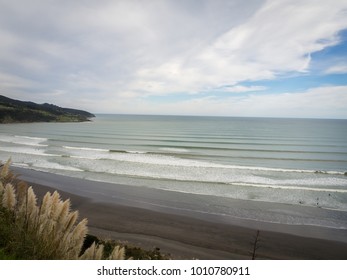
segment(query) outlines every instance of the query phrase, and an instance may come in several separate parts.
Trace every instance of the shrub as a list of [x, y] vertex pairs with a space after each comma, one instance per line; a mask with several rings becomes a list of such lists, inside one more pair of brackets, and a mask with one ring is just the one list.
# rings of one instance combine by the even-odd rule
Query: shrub
[[167, 260], [171, 259], [170, 254], [164, 254], [160, 252], [160, 248], [156, 247], [150, 250], [148, 250], [132, 245], [131, 245], [126, 242], [117, 241], [113, 240], [100, 240], [98, 237], [88, 234], [85, 240], [84, 248], [89, 247], [93, 243], [102, 245], [104, 248], [104, 252], [105, 256], [109, 255], [113, 251], [116, 246], [125, 248], [125, 258], [133, 259], [138, 260]]
[[86, 236], [88, 231], [87, 224], [87, 219], [83, 219], [77, 223], [78, 219], [78, 211], [71, 211], [70, 199], [63, 201], [56, 190], [52, 195], [50, 192], [46, 193], [40, 205], [37, 204], [37, 198], [32, 187], [28, 187], [26, 183], [16, 180], [16, 176], [9, 170], [10, 160], [7, 163], [1, 166], [0, 175], [0, 248], [1, 256], [9, 257], [19, 259], [100, 259], [104, 258], [109, 259], [124, 259], [125, 255], [125, 249], [118, 246], [114, 247], [108, 256], [104, 256], [104, 245], [94, 242], [87, 248], [81, 251]]

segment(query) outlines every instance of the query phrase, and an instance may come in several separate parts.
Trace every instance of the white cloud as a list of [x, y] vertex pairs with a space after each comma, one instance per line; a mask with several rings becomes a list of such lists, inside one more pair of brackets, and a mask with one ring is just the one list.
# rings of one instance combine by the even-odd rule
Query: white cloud
[[236, 85], [234, 86], [227, 86], [222, 89], [223, 91], [239, 93], [246, 92], [263, 91], [267, 89], [266, 87], [262, 86], [250, 86]]
[[227, 31], [212, 42], [197, 49], [196, 53], [185, 56], [186, 52], [177, 57], [171, 58], [158, 66], [145, 68], [138, 72], [138, 80], [154, 83], [160, 80], [164, 85], [156, 90], [163, 93], [188, 91], [195, 92], [222, 86], [226, 84], [235, 84], [247, 80], [273, 79], [279, 74], [289, 72], [304, 72], [308, 70], [311, 58], [310, 54], [338, 43], [337, 31], [347, 27], [347, 16], [345, 11], [347, 4], [342, 1], [284, 1], [267, 1], [260, 10], [242, 24], [233, 26]]
[[258, 117], [277, 117], [318, 118], [347, 118], [347, 86], [328, 86], [326, 87], [319, 87], [299, 92], [290, 92], [279, 94], [267, 93], [249, 94], [241, 96], [230, 95], [222, 98], [215, 96], [210, 96], [202, 97], [195, 95], [191, 95], [189, 99], [177, 101], [163, 102], [153, 101], [147, 98], [137, 98], [133, 99], [125, 97], [116, 97], [106, 100], [100, 100], [100, 102], [93, 103], [89, 100], [81, 100], [80, 102], [86, 108], [92, 111], [97, 112], [102, 109], [109, 113], [115, 112], [122, 113], [145, 114], [161, 114], [166, 115], [170, 114], [189, 115], [233, 116]]
[[240, 116], [269, 117], [294, 117], [303, 118], [307, 117], [320, 118], [346, 118], [347, 106], [347, 86], [335, 86], [333, 87], [325, 87], [313, 88], [306, 91], [298, 92], [291, 92], [280, 94], [251, 94], [244, 96], [230, 96], [227, 98], [218, 98], [214, 96], [203, 97], [193, 96], [188, 100], [166, 103], [153, 103], [149, 100], [137, 99], [134, 103], [124, 100], [118, 105], [116, 101], [110, 110], [116, 109], [121, 112], [125, 112], [149, 114], [169, 114], [192, 115]]
[[328, 74], [343, 74], [347, 73], [347, 64], [337, 64], [339, 65], [334, 65], [330, 67], [327, 69], [326, 69], [325, 73]]
[[259, 95], [250, 95], [243, 100], [243, 110], [249, 114], [254, 114], [258, 116], [289, 117], [303, 117], [326, 118], [345, 118], [347, 110], [347, 86], [328, 86], [326, 87], [313, 88], [305, 91], [292, 93]]
[[[254, 1], [233, 0], [189, 1], [60, 1], [54, 4], [50, 1], [1, 1], [0, 18], [0, 70], [9, 77], [2, 85], [2, 90], [33, 100], [42, 98], [42, 102], [53, 102], [63, 106], [77, 104], [94, 112], [138, 113], [143, 112], [179, 114], [195, 110], [200, 114], [219, 114], [235, 115], [250, 111], [244, 104], [255, 104], [252, 100], [264, 98], [263, 105], [277, 100], [275, 95], [247, 95], [243, 98], [232, 96], [227, 101], [211, 96], [207, 98], [198, 94], [218, 90], [247, 94], [254, 91], [266, 91], [264, 86], [243, 86], [241, 82], [269, 79], [288, 73], [309, 71], [311, 58], [310, 54], [339, 43], [338, 32], [347, 27], [347, 1], [288, 0]], [[161, 104], [162, 111], [156, 103], [150, 101], [150, 96], [169, 96], [178, 93], [187, 95], [187, 101]], [[337, 65], [326, 71], [340, 72], [345, 70], [345, 66]], [[13, 77], [20, 77], [18, 87]], [[286, 95], [280, 95], [281, 101]]]
[[14, 75], [9, 74], [0, 72], [0, 89], [2, 92], [2, 94], [5, 94], [7, 89], [23, 89], [28, 88], [33, 86], [37, 86], [33, 81]]

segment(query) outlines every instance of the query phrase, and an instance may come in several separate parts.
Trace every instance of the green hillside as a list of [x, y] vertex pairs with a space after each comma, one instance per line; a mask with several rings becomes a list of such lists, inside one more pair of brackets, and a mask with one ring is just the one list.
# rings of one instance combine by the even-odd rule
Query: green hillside
[[18, 123], [41, 122], [78, 122], [89, 121], [94, 115], [90, 113], [85, 111], [67, 108], [62, 108], [58, 106], [46, 103], [42, 104], [38, 104], [31, 102], [27, 102], [16, 100], [0, 95], [0, 123]]

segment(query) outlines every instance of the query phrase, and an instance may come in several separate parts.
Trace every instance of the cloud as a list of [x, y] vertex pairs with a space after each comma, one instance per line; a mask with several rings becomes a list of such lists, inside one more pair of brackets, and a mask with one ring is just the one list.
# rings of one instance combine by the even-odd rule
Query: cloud
[[[149, 113], [159, 112], [158, 104], [152, 102], [151, 97], [168, 97], [167, 104], [160, 104], [173, 114], [188, 113], [188, 105], [204, 104], [205, 114], [223, 112], [227, 115], [227, 110], [210, 109], [225, 106], [222, 99], [214, 96], [208, 92], [224, 91], [228, 94], [233, 92], [245, 95], [245, 99], [232, 99], [239, 105], [250, 100], [249, 92], [266, 91], [268, 86], [244, 86], [242, 83], [269, 80], [289, 74], [310, 72], [311, 54], [340, 42], [339, 32], [347, 27], [346, 2], [337, 0], [327, 1], [306, 0], [246, 1], [239, 0], [229, 1], [111, 1], [107, 0], [93, 1], [37, 1], [0, 1], [0, 71], [3, 76], [2, 91], [24, 99], [39, 100], [65, 106], [76, 104], [94, 112], [133, 113], [137, 110]], [[178, 94], [186, 94], [186, 102], [174, 103], [169, 97]], [[333, 67], [329, 71], [346, 71]]]
[[[345, 118], [347, 110], [347, 86], [332, 86], [328, 87], [320, 87], [298, 92], [290, 92], [279, 94], [266, 93], [258, 94], [250, 94], [242, 96], [230, 96], [226, 98], [222, 98], [215, 96], [200, 97], [193, 94], [190, 99], [167, 103], [166, 102], [160, 103], [145, 99], [138, 99], [134, 102], [128, 102], [131, 100], [123, 100], [118, 105], [115, 100], [116, 109], [121, 112], [126, 112], [146, 114], [177, 114], [177, 108], [180, 108], [179, 113], [181, 115], [241, 116], [250, 117], [291, 117], [304, 118], [308, 117], [317, 118]], [[115, 107], [109, 106], [110, 111]]]
[[296, 117], [303, 118], [307, 117], [322, 118], [343, 118], [347, 109], [347, 86], [328, 86], [324, 87], [312, 88], [305, 91], [297, 92], [290, 92], [281, 94], [251, 95], [242, 100], [243, 105], [242, 109], [249, 114], [254, 114], [258, 116], [283, 117]]
[[89, 99], [81, 99], [80, 104], [92, 111], [97, 111], [102, 109], [106, 112], [111, 113], [115, 111], [119, 113], [173, 115], [199, 115], [222, 116], [264, 117], [282, 117], [313, 118], [346, 118], [347, 106], [347, 86], [327, 86], [314, 88], [298, 92], [288, 92], [280, 94], [268, 93], [250, 93], [246, 95], [232, 95], [225, 97], [210, 95], [203, 97], [196, 95], [191, 95], [189, 99], [168, 102], [162, 101], [156, 101], [149, 98], [139, 98], [115, 97], [105, 100], [101, 99], [100, 102], [94, 103]]
[[[138, 71], [138, 80], [137, 84], [141, 85], [149, 82], [154, 84], [159, 81], [161, 86], [156, 88], [154, 92], [158, 91], [167, 93], [174, 92], [199, 92], [229, 84], [235, 84], [248, 80], [254, 81], [274, 78], [285, 73], [296, 72], [308, 72], [311, 58], [310, 54], [339, 43], [338, 31], [347, 27], [346, 14], [343, 10], [347, 8], [347, 4], [340, 1], [329, 2], [315, 1], [267, 1], [253, 16], [247, 19], [244, 23], [233, 26], [213, 41], [197, 49], [195, 53], [188, 56], [183, 55], [172, 58], [158, 66], [145, 68]], [[284, 20], [286, 24], [281, 24]]]
[[347, 73], [347, 64], [337, 64], [339, 65], [334, 65], [325, 70], [325, 74], [343, 74]]
[[2, 92], [3, 95], [7, 89], [23, 89], [30, 87], [35, 86], [35, 85], [33, 81], [22, 78], [18, 77], [19, 76], [12, 75], [5, 73], [1, 73], [0, 71], [0, 89]]
[[236, 85], [234, 86], [226, 86], [222, 88], [223, 91], [239, 93], [247, 92], [262, 91], [266, 90], [267, 88], [264, 86], [250, 86]]

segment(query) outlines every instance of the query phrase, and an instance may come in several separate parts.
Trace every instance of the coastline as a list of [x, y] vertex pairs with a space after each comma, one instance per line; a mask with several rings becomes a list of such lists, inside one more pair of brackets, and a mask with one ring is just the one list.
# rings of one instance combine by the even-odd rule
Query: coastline
[[[88, 225], [91, 234], [96, 235], [102, 238], [127, 241], [132, 244], [145, 248], [159, 247], [163, 253], [170, 253], [173, 259], [250, 259], [253, 241], [257, 230], [260, 230], [260, 247], [257, 252], [257, 258], [262, 259], [347, 259], [347, 234], [346, 230], [319, 228], [312, 226], [294, 226], [261, 222], [244, 219], [233, 219], [222, 215], [208, 214], [198, 210], [197, 205], [205, 203], [202, 197], [179, 193], [163, 191], [142, 187], [135, 187], [91, 181], [48, 173], [15, 167], [11, 167], [15, 174], [20, 175], [19, 179], [26, 181], [33, 186], [36, 194], [41, 198], [44, 193], [57, 189], [64, 199], [70, 198], [74, 209], [80, 211], [80, 217], [86, 217], [89, 221]], [[252, 202], [256, 207], [266, 207], [262, 203]], [[168, 193], [173, 204], [169, 204]], [[236, 200], [232, 203], [244, 203]]]

